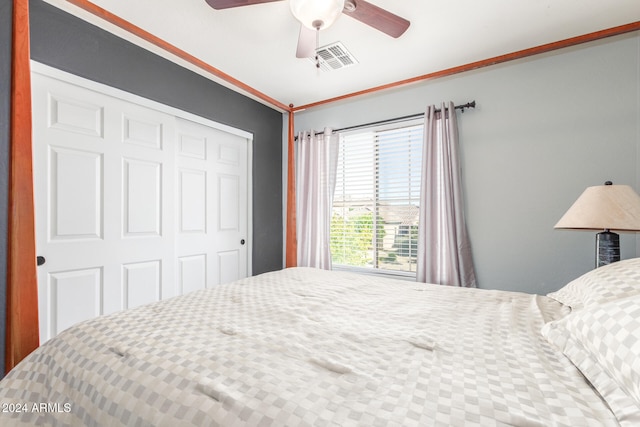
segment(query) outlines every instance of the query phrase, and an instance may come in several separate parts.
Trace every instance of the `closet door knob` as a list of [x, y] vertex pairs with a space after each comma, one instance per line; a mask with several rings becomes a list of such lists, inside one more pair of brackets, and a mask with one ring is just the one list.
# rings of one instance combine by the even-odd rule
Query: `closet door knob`
[[245, 239], [241, 239], [240, 244], [243, 245], [245, 244]]
[[45, 257], [41, 256], [37, 256], [36, 260], [37, 262], [37, 266], [41, 266], [41, 265], [45, 264], [46, 260]]

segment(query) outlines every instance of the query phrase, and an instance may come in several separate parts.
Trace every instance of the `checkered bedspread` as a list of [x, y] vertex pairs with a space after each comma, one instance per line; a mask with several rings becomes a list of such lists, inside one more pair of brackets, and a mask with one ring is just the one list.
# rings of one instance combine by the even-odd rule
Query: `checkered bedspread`
[[566, 315], [567, 309], [547, 297], [508, 292], [444, 287], [345, 273], [298, 268], [263, 275], [88, 321], [73, 327], [41, 346], [0, 382], [0, 425], [31, 424], [125, 426], [447, 426], [480, 425], [553, 426], [618, 425], [608, 408], [573, 365], [539, 334], [544, 323]]

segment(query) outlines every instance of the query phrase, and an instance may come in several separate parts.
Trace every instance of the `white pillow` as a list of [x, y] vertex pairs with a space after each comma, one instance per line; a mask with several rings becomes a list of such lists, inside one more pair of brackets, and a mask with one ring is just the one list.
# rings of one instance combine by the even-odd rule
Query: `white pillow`
[[568, 306], [574, 310], [597, 305], [618, 299], [636, 295], [640, 295], [640, 258], [634, 258], [613, 263], [590, 271], [574, 280], [559, 290], [546, 295]]
[[593, 306], [578, 310], [560, 320], [547, 323], [542, 329], [542, 333], [550, 343], [562, 351], [583, 374], [607, 402], [621, 424], [640, 425], [640, 295], [616, 300], [597, 306]]

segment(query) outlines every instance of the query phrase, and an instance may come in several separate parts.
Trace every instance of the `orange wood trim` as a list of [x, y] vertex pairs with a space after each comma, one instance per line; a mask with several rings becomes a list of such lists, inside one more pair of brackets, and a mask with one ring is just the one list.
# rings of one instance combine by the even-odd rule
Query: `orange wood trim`
[[151, 43], [172, 54], [211, 74], [254, 96], [283, 111], [289, 111], [289, 107], [244, 83], [173, 45], [161, 39], [133, 24], [86, 0], [66, 0], [70, 3], [79, 7], [92, 14], [113, 24], [146, 41]]
[[327, 99], [293, 108], [293, 112], [300, 111], [335, 102], [392, 88], [395, 88], [413, 83], [449, 76], [485, 67], [544, 53], [576, 45], [593, 41], [626, 33], [640, 30], [640, 21], [636, 21], [628, 24], [607, 29], [530, 48], [451, 68], [371, 88], [332, 98]]
[[9, 210], [8, 216], [7, 302], [6, 359], [5, 368], [7, 372], [39, 345], [38, 305], [37, 288], [34, 194], [32, 167], [30, 55], [28, 0], [14, 0], [13, 5], [12, 66], [10, 142]]
[[287, 185], [287, 211], [286, 234], [286, 267], [293, 267], [297, 266], [297, 242], [296, 203], [295, 161], [294, 142], [294, 114], [292, 110], [293, 105], [290, 105], [288, 129], [288, 155], [287, 174], [288, 178]]

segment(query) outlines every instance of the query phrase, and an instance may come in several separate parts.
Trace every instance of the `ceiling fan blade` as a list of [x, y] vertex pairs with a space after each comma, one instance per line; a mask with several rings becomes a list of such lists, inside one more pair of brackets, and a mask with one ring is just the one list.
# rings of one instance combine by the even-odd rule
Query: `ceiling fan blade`
[[218, 10], [243, 6], [272, 2], [277, 1], [282, 1], [280, 0], [205, 0], [212, 8]]
[[[363, 0], [354, 0], [350, 1], [346, 0], [343, 13], [352, 17], [392, 37], [397, 38], [401, 36], [406, 31], [410, 25], [410, 21], [407, 20], [368, 2]], [[350, 11], [347, 3], [351, 3], [355, 4], [355, 10]]]
[[310, 58], [315, 56], [316, 48], [316, 30], [310, 29], [303, 25], [300, 25], [300, 29], [297, 48], [296, 53], [296, 58]]

